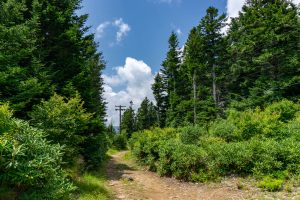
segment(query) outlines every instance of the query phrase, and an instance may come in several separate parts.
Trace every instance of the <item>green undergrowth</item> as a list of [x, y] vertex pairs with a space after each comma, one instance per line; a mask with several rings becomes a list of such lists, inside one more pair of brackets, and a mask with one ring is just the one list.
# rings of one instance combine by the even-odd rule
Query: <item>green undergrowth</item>
[[109, 150], [108, 148], [107, 155], [109, 156], [113, 156], [111, 155], [118, 153], [116, 152], [120, 152], [118, 150], [114, 148], [110, 148]]
[[[134, 133], [129, 142], [129, 145], [133, 154], [141, 164], [148, 166], [150, 170], [155, 171], [162, 176], [169, 176], [188, 181], [202, 182], [211, 181], [217, 181], [224, 177], [232, 175], [242, 176], [251, 176], [256, 178], [259, 182], [258, 186], [263, 189], [269, 191], [277, 191], [282, 189], [293, 180], [297, 180], [300, 174], [300, 104], [285, 100], [283, 101], [274, 103], [263, 109], [256, 108], [244, 111], [228, 110], [226, 119], [218, 119], [209, 125], [208, 129], [200, 126], [189, 126], [181, 128], [167, 128], [163, 129], [157, 128], [140, 132]], [[300, 183], [299, 181], [294, 181], [291, 187]]]
[[102, 165], [95, 170], [88, 172], [81, 173], [77, 170], [73, 170], [73, 175], [74, 184], [77, 188], [77, 190], [72, 199], [81, 200], [106, 200], [111, 199], [112, 195], [107, 185], [107, 181], [108, 181], [106, 173], [106, 166], [110, 156], [118, 152], [117, 150], [113, 149], [109, 149], [107, 153], [107, 156], [105, 160]]
[[259, 187], [268, 191], [273, 192], [282, 190], [284, 182], [284, 180], [280, 179], [275, 179], [268, 176], [266, 177], [258, 183], [258, 187]]

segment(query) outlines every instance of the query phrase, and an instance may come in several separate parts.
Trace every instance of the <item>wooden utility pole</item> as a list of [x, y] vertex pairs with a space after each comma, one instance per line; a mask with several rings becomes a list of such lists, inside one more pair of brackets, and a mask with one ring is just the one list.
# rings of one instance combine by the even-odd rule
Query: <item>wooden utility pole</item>
[[114, 106], [117, 108], [114, 110], [119, 111], [119, 132], [121, 135], [121, 129], [122, 115], [122, 111], [125, 111], [126, 106], [118, 105], [120, 106]]

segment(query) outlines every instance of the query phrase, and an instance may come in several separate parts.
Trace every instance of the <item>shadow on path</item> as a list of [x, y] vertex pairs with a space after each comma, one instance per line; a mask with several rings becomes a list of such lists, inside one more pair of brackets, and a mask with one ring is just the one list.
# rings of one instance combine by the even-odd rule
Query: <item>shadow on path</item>
[[108, 180], [110, 180], [114, 181], [122, 179], [123, 176], [125, 175], [129, 175], [132, 174], [125, 171], [134, 171], [134, 169], [126, 164], [125, 163], [121, 163], [116, 160], [116, 157], [112, 156], [109, 161], [107, 167], [107, 172]]

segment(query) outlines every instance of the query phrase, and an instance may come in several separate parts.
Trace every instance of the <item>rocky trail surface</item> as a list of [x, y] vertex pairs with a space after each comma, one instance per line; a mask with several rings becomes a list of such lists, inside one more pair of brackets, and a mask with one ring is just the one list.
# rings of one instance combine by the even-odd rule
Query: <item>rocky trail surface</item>
[[[257, 195], [257, 191], [249, 190], [239, 190], [237, 186], [239, 179], [231, 178], [220, 183], [200, 184], [182, 182], [172, 178], [160, 177], [155, 173], [142, 169], [135, 164], [131, 159], [126, 159], [126, 155], [128, 152], [124, 151], [116, 153], [112, 156], [107, 166], [107, 174], [109, 181], [109, 186], [113, 192], [114, 199], [119, 200], [168, 200], [172, 199], [185, 200], [232, 200], [255, 199], [260, 199]], [[262, 199], [268, 199], [267, 197]]]

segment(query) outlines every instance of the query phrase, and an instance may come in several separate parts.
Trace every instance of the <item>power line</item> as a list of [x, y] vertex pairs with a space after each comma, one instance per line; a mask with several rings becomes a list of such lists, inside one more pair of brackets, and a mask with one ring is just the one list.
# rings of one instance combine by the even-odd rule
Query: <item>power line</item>
[[126, 109], [125, 110], [126, 106], [118, 105], [120, 106], [114, 106], [117, 108], [114, 110], [119, 111], [119, 131], [121, 134], [121, 129], [122, 115], [122, 111], [125, 111]]

